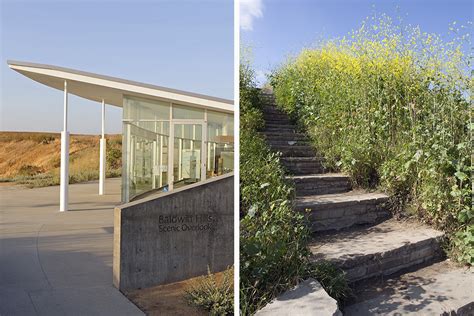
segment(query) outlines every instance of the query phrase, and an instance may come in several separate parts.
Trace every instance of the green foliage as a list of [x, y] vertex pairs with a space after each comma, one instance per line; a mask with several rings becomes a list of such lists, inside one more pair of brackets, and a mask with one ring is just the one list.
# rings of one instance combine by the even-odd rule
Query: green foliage
[[199, 277], [197, 281], [184, 291], [186, 292], [185, 298], [190, 305], [206, 310], [211, 315], [219, 316], [222, 315], [234, 315], [234, 300], [233, 287], [234, 269], [232, 268], [225, 270], [221, 281], [219, 281], [215, 275], [212, 274], [208, 268], [208, 275], [206, 276]]
[[106, 146], [106, 160], [108, 169], [120, 169], [122, 164], [122, 154], [121, 147], [118, 147]]
[[453, 41], [446, 43], [438, 35], [423, 33], [417, 28], [402, 27], [393, 23], [389, 17], [383, 16], [379, 19], [367, 20], [359, 30], [350, 34], [349, 38], [320, 43], [316, 48], [303, 50], [297, 57], [290, 60], [271, 75], [271, 82], [278, 102], [286, 112], [299, 120], [311, 134], [315, 146], [327, 159], [328, 167], [338, 167], [351, 176], [355, 184], [367, 187], [379, 186], [395, 196], [395, 209], [404, 209], [447, 233], [453, 239], [458, 259], [463, 262], [472, 263], [472, 244], [469, 240], [473, 224], [471, 162], [472, 109], [469, 98], [474, 83], [470, 75], [470, 57], [462, 54], [469, 36], [462, 34], [464, 27], [453, 31], [457, 34]]
[[242, 50], [242, 59], [239, 70], [240, 82], [239, 86], [240, 102], [239, 106], [240, 110], [240, 129], [247, 131], [256, 131], [264, 125], [263, 115], [261, 111], [261, 103], [259, 99], [259, 91], [255, 87], [255, 71], [251, 68], [250, 61], [245, 57], [249, 54], [248, 50]]
[[256, 130], [263, 125], [261, 104], [258, 99], [259, 93], [254, 84], [254, 74], [247, 61], [242, 61], [240, 71], [241, 128], [240, 133], [240, 190], [241, 194], [240, 273], [240, 307], [242, 315], [252, 314], [279, 294], [295, 285], [302, 279], [309, 276], [325, 276], [323, 286], [327, 285], [336, 297], [344, 297], [343, 293], [337, 291], [346, 289], [339, 285], [341, 280], [345, 280], [344, 274], [339, 274], [334, 281], [330, 278], [336, 274], [320, 273], [323, 269], [310, 269], [309, 252], [306, 246], [310, 233], [305, 222], [304, 214], [293, 211], [291, 200], [293, 196], [293, 188], [285, 181], [284, 172], [280, 164], [278, 155], [271, 152]]
[[342, 270], [338, 268], [331, 263], [326, 261], [316, 263], [312, 264], [308, 264], [307, 271], [307, 276], [312, 277], [318, 280], [328, 294], [339, 302], [342, 302], [350, 296], [352, 292], [346, 279], [345, 274]]

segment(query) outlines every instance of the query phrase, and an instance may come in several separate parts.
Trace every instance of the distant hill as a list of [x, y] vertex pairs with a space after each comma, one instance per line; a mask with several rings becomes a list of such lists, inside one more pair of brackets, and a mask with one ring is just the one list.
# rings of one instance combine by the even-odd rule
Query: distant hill
[[[60, 152], [61, 145], [59, 133], [25, 132], [0, 132], [0, 182], [10, 182], [33, 187], [55, 185], [59, 184]], [[70, 183], [75, 183], [98, 179], [99, 175], [99, 136], [83, 135], [71, 135], [70, 144]], [[107, 177], [121, 176], [121, 135], [106, 135], [107, 141]]]

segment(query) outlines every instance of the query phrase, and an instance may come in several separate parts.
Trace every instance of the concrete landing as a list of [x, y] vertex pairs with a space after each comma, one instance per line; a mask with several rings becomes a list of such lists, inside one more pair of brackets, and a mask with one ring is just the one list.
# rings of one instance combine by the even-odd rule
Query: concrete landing
[[107, 179], [106, 184], [106, 195], [98, 196], [98, 182], [70, 185], [70, 212], [59, 213], [59, 186], [32, 189], [27, 189], [16, 186], [0, 187], [0, 315], [144, 315], [141, 311], [116, 289], [112, 285], [113, 217], [113, 207], [120, 203], [120, 179]]
[[356, 290], [357, 302], [345, 308], [344, 315], [349, 316], [392, 315], [474, 315], [474, 270], [455, 266], [449, 262], [444, 261], [419, 270], [396, 277], [371, 283], [359, 284]]
[[295, 315], [302, 316], [311, 316], [315, 315], [322, 316], [342, 316], [342, 313], [339, 311], [336, 300], [330, 297], [320, 284], [320, 283], [315, 280], [310, 278], [302, 282], [292, 289], [286, 292], [278, 297], [255, 314], [257, 316], [291, 316]]

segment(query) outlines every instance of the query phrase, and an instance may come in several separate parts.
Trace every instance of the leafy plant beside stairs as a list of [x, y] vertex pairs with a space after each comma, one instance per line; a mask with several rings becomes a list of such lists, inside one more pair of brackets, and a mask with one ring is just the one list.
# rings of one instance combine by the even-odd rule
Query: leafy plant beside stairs
[[241, 111], [240, 150], [241, 231], [240, 236], [240, 306], [242, 315], [252, 314], [282, 292], [293, 286], [299, 281], [310, 276], [320, 280], [323, 287], [330, 287], [329, 294], [336, 298], [343, 298], [349, 290], [341, 271], [337, 269], [328, 269], [327, 265], [318, 267], [309, 263], [309, 253], [307, 246], [310, 232], [305, 224], [303, 214], [293, 211], [291, 203], [293, 188], [284, 180], [284, 173], [277, 154], [271, 152], [257, 131], [263, 124], [258, 91], [255, 87], [253, 71], [249, 63], [244, 61], [240, 67], [240, 107]]
[[470, 71], [470, 57], [462, 53], [469, 46], [469, 34], [462, 35], [466, 28], [452, 26], [454, 40], [445, 43], [439, 35], [423, 33], [418, 29], [394, 24], [388, 16], [379, 17], [366, 20], [361, 28], [343, 39], [323, 42], [313, 49], [305, 49], [297, 56], [275, 70], [270, 79], [278, 104], [307, 129], [317, 150], [324, 156], [329, 167], [338, 167], [351, 176], [355, 184], [365, 187], [380, 187], [394, 196], [394, 210], [402, 210], [446, 232], [451, 242], [451, 254], [457, 261], [473, 265], [474, 261], [474, 212], [472, 206], [472, 133], [474, 128], [470, 95], [474, 86]]

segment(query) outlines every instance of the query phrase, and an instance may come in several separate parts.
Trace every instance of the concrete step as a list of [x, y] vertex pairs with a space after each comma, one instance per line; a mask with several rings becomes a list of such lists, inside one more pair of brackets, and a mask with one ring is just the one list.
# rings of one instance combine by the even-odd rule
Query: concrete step
[[322, 164], [324, 158], [318, 157], [281, 157], [280, 161], [283, 166], [289, 174], [297, 175], [312, 174], [324, 173], [325, 169]]
[[272, 150], [273, 151], [282, 153], [282, 157], [313, 157], [316, 155], [314, 150], [311, 146], [307, 145], [295, 145], [291, 146], [287, 145], [278, 145], [274, 146], [270, 146]]
[[291, 123], [287, 124], [272, 123], [266, 122], [265, 124], [265, 128], [267, 129], [271, 128], [280, 129], [280, 128], [285, 129], [292, 129], [294, 130], [298, 128], [297, 125]]
[[285, 126], [281, 127], [282, 126], [269, 127], [265, 126], [263, 130], [264, 132], [275, 133], [295, 133], [297, 132], [296, 127], [289, 126]]
[[389, 213], [383, 205], [388, 200], [388, 196], [382, 193], [368, 193], [364, 191], [355, 190], [350, 192], [335, 194], [302, 196], [295, 198], [295, 210], [303, 212], [308, 212], [308, 219], [309, 217], [311, 231], [315, 232], [345, 229], [356, 225], [369, 224], [373, 224], [381, 220], [389, 217]]
[[323, 260], [331, 262], [346, 272], [346, 277], [350, 283], [374, 277], [390, 275], [400, 270], [419, 264], [433, 261], [442, 257], [443, 253], [440, 245], [443, 237], [443, 233], [417, 223], [400, 222], [394, 219], [390, 219], [374, 226], [352, 229], [322, 236], [316, 235], [309, 245], [313, 261]]
[[307, 316], [342, 316], [342, 313], [339, 311], [337, 301], [330, 296], [324, 289], [319, 282], [314, 279], [310, 278], [309, 279], [302, 281], [293, 288], [280, 295], [254, 314], [257, 316], [286, 316], [290, 315]]
[[264, 105], [262, 108], [262, 113], [263, 111], [264, 115], [283, 114], [287, 114], [286, 113], [279, 109], [274, 106], [270, 106]]
[[351, 190], [350, 178], [346, 175], [338, 173], [327, 173], [325, 174], [316, 174], [293, 176], [288, 176], [287, 179], [293, 182], [295, 186], [297, 196], [316, 195], [333, 194], [347, 192]]
[[296, 124], [289, 119], [277, 119], [271, 118], [269, 119], [264, 119], [265, 121], [265, 125], [291, 125], [296, 126]]
[[344, 311], [345, 316], [397, 315], [474, 315], [474, 291], [472, 291], [474, 284], [474, 268], [460, 267], [446, 260], [413, 271], [395, 275], [388, 278], [378, 278], [369, 282], [361, 282], [354, 288], [355, 298], [352, 302], [348, 302]]
[[281, 113], [270, 113], [268, 114], [264, 113], [263, 116], [264, 120], [268, 122], [273, 121], [278, 122], [283, 121], [287, 121], [291, 123], [291, 119], [290, 118], [287, 114]]
[[267, 139], [266, 143], [270, 146], [311, 146], [311, 142], [308, 140], [282, 140], [276, 137], [275, 138], [269, 139]]
[[264, 131], [266, 130], [260, 132], [268, 140], [294, 141], [305, 140], [309, 140], [308, 136], [305, 134], [292, 131], [281, 132], [269, 131]]

